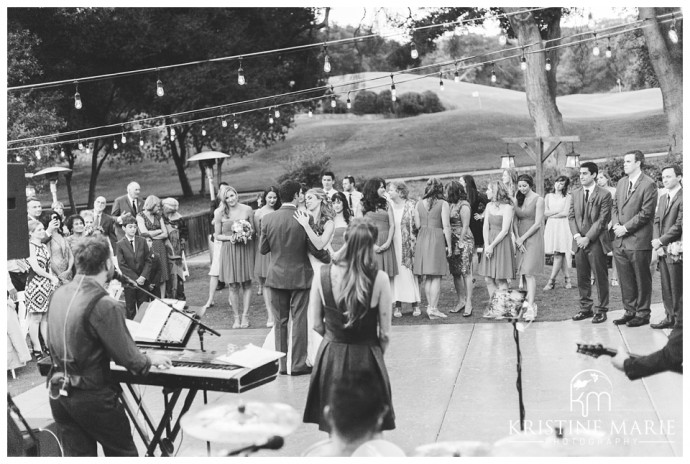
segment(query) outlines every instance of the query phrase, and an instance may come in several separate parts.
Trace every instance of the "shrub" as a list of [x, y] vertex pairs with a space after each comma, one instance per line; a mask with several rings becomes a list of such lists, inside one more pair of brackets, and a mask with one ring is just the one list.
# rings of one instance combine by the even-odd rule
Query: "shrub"
[[[661, 186], [661, 171], [665, 165], [678, 164], [682, 170], [683, 163], [682, 158], [682, 154], [670, 154], [664, 157], [645, 159], [642, 167], [642, 171], [649, 176], [656, 182], [658, 186]], [[625, 176], [623, 165], [623, 155], [615, 158], [611, 158], [604, 162], [598, 164], [599, 171], [606, 171], [609, 175], [614, 186], [620, 179]]]
[[394, 113], [393, 103], [391, 99], [391, 90], [384, 90], [379, 93], [377, 97], [376, 104], [377, 112], [384, 115], [389, 115]]
[[418, 92], [407, 92], [400, 95], [397, 99], [397, 103], [394, 108], [396, 116], [400, 117], [415, 116], [424, 113], [425, 108], [424, 103], [424, 98]]
[[439, 98], [437, 94], [431, 91], [424, 91], [421, 96], [423, 100], [424, 113], [430, 113], [441, 112], [445, 110], [445, 109], [441, 103]]
[[330, 156], [327, 156], [325, 142], [320, 144], [300, 145], [293, 148], [292, 153], [285, 164], [285, 171], [277, 180], [279, 184], [286, 180], [294, 180], [305, 184], [310, 187], [315, 186], [321, 186], [321, 175], [322, 171], [330, 169]]
[[377, 114], [377, 96], [375, 92], [363, 90], [356, 93], [353, 102], [353, 112], [360, 115], [363, 114]]

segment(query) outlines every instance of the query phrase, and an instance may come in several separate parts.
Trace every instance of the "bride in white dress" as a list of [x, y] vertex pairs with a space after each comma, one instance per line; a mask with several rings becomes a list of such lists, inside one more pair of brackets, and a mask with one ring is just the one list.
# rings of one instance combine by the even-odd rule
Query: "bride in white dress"
[[[309, 238], [316, 249], [321, 250], [325, 249], [332, 239], [335, 228], [333, 219], [335, 215], [331, 202], [324, 190], [320, 188], [315, 188], [307, 191], [305, 195], [305, 204], [307, 212], [297, 210], [294, 217], [304, 228]], [[313, 323], [312, 314], [309, 310], [307, 315], [308, 333], [307, 364], [313, 367], [316, 354], [323, 338], [313, 330]], [[314, 272], [314, 276], [318, 278], [323, 262], [311, 254], [308, 254]], [[263, 348], [274, 350], [275, 346], [273, 327], [269, 333], [264, 343]], [[288, 374], [290, 374], [291, 358], [291, 350], [288, 348], [287, 358]], [[292, 322], [288, 326], [288, 337], [292, 338]], [[313, 219], [313, 225], [309, 226], [310, 215]], [[292, 345], [288, 342], [288, 347]]]

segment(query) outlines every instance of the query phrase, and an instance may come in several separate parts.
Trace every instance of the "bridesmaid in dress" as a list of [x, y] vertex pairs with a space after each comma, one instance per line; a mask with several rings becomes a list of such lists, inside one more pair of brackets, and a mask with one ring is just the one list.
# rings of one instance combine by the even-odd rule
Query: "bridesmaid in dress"
[[[161, 262], [160, 267], [161, 274], [160, 279], [160, 297], [165, 299], [166, 291], [166, 283], [170, 276], [167, 254], [167, 250], [165, 242], [168, 237], [167, 228], [164, 223], [161, 214], [161, 202], [159, 198], [153, 195], [149, 195], [146, 199], [142, 210], [136, 218], [139, 231], [142, 237], [153, 239], [153, 249], [160, 257]], [[88, 225], [86, 218], [84, 222]]]
[[443, 185], [436, 177], [428, 179], [423, 199], [417, 203], [415, 218], [415, 223], [419, 230], [415, 249], [414, 274], [420, 276], [425, 276], [425, 292], [428, 304], [427, 314], [430, 319], [445, 318], [448, 316], [437, 309], [440, 296], [441, 278], [448, 273], [448, 266], [447, 257], [451, 256], [451, 244], [450, 211], [448, 203], [444, 200]]
[[536, 276], [544, 272], [544, 238], [543, 231], [544, 199], [533, 191], [534, 182], [531, 176], [527, 174], [523, 174], [518, 177], [515, 214], [516, 218], [513, 225], [514, 234], [516, 238], [517, 264], [516, 274], [525, 276], [527, 292], [527, 298], [524, 305], [526, 309], [523, 316], [526, 321], [533, 321], [537, 315], [537, 306], [534, 302], [536, 291]]
[[557, 275], [562, 269], [564, 277], [566, 290], [572, 288], [570, 277], [570, 267], [572, 256], [572, 248], [573, 238], [568, 219], [571, 201], [571, 196], [568, 190], [570, 179], [566, 176], [559, 176], [554, 183], [554, 193], [547, 194], [544, 201], [545, 207], [544, 213], [546, 224], [544, 230], [545, 243], [544, 253], [553, 255], [553, 263], [552, 270], [549, 280], [543, 290], [548, 291], [554, 288]]
[[347, 198], [343, 192], [336, 192], [332, 198], [332, 205], [335, 215], [333, 219], [335, 228], [331, 242], [327, 245], [332, 259], [335, 259], [337, 253], [343, 246], [345, 242], [344, 234], [350, 222], [352, 216], [352, 212], [349, 207]]
[[[214, 238], [222, 243], [220, 257], [219, 280], [223, 281], [229, 288], [229, 299], [235, 318], [232, 328], [249, 328], [248, 312], [251, 300], [251, 280], [254, 275], [255, 249], [256, 238], [253, 231], [254, 213], [250, 206], [240, 203], [237, 191], [232, 187], [228, 187], [221, 199], [221, 204], [214, 214], [215, 236]], [[239, 240], [234, 241], [232, 227], [235, 221], [246, 220], [252, 228], [251, 232], [251, 239], [245, 243]], [[240, 323], [239, 309], [241, 303], [243, 308], [242, 317]]]
[[[259, 295], [263, 294], [264, 301], [268, 315], [266, 326], [273, 327], [274, 323], [271, 309], [270, 288], [264, 286], [270, 261], [270, 253], [264, 255], [257, 252], [255, 260], [255, 273], [259, 283]], [[272, 186], [263, 192], [262, 200], [263, 206], [254, 213], [254, 226], [258, 236], [256, 244], [261, 243], [261, 239], [260, 235], [262, 218], [267, 214], [269, 214], [280, 208], [281, 204], [278, 193], [277, 187]]]
[[[487, 187], [486, 195], [489, 202], [486, 207], [483, 230], [484, 244], [483, 256], [478, 267], [478, 274], [484, 276], [490, 300], [496, 290], [508, 290], [508, 279], [515, 279], [515, 256], [513, 244], [510, 235], [510, 231], [514, 213], [512, 201], [504, 184], [499, 181], [490, 181]], [[496, 316], [489, 308], [484, 312], [483, 317], [490, 318]]]
[[402, 181], [394, 181], [389, 184], [388, 192], [395, 221], [395, 229], [393, 242], [399, 273], [394, 278], [391, 290], [395, 304], [394, 317], [402, 317], [402, 303], [411, 303], [413, 317], [421, 316], [420, 304], [421, 298], [418, 280], [413, 273], [414, 257], [417, 230], [415, 223], [415, 217], [416, 203], [408, 198], [409, 192], [407, 185]]
[[397, 262], [392, 242], [395, 230], [395, 219], [386, 197], [385, 181], [381, 178], [373, 178], [366, 181], [363, 190], [363, 197], [360, 204], [363, 217], [370, 218], [376, 226], [378, 230], [378, 238], [374, 248], [376, 261], [379, 269], [387, 273], [393, 286], [393, 279], [398, 273]]
[[[472, 264], [475, 245], [473, 236], [470, 227], [471, 208], [464, 187], [458, 182], [452, 181], [447, 185], [446, 197], [450, 206], [450, 217], [452, 249], [451, 255], [448, 259], [450, 273], [453, 277], [454, 285], [458, 299], [456, 306], [450, 312], [457, 313], [464, 309], [463, 316], [468, 318], [472, 312], [472, 305], [471, 301], [473, 288]], [[465, 288], [464, 304], [461, 298], [463, 283]]]

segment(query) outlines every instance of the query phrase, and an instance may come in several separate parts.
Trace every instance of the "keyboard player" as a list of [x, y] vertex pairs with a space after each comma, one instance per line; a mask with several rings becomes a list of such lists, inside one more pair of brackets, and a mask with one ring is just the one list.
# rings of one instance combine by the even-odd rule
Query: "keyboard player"
[[51, 298], [48, 313], [48, 345], [52, 361], [49, 392], [52, 415], [59, 429], [66, 456], [97, 456], [97, 443], [101, 443], [105, 456], [137, 456], [138, 452], [134, 443], [128, 418], [122, 405], [118, 400], [117, 385], [111, 381], [109, 365], [111, 359], [134, 374], [146, 375], [152, 365], [165, 370], [172, 365], [168, 357], [158, 354], [145, 355], [138, 350], [125, 325], [125, 305], [108, 296], [104, 286], [114, 275], [107, 239], [101, 236], [84, 238], [75, 245], [74, 251], [77, 274], [71, 282], [58, 288]]

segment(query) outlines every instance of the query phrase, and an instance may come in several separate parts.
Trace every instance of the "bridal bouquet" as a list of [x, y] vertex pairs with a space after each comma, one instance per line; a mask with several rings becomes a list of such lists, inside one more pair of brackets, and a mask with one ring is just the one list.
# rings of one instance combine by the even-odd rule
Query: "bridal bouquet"
[[677, 241], [669, 244], [666, 250], [668, 254], [670, 261], [674, 263], [682, 262], [683, 256], [683, 252], [682, 241]]
[[248, 221], [244, 220], [237, 220], [233, 222], [231, 227], [230, 242], [234, 244], [245, 244], [252, 239], [253, 229], [251, 225]]

